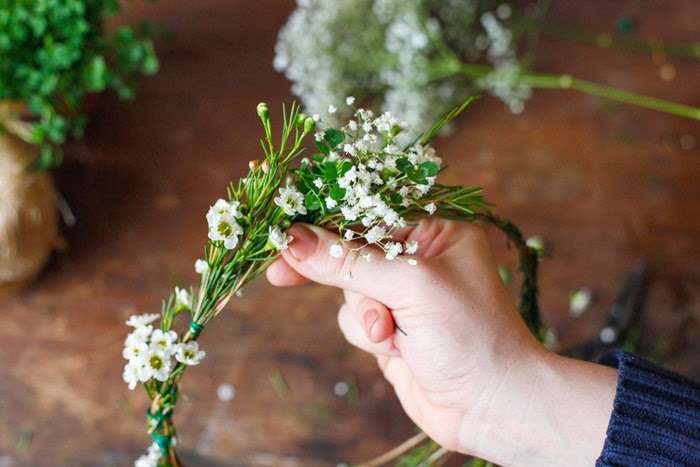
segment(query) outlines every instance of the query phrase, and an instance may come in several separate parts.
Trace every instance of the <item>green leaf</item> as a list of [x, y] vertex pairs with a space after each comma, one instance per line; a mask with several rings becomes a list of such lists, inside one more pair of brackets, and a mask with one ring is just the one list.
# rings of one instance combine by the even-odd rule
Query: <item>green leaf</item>
[[324, 133], [324, 140], [330, 144], [331, 148], [335, 148], [342, 143], [343, 143], [345, 135], [342, 131], [331, 128], [327, 128]]
[[338, 177], [341, 177], [353, 167], [353, 164], [349, 161], [346, 160], [341, 163], [338, 169]]
[[84, 78], [87, 89], [92, 92], [99, 92], [105, 89], [107, 82], [107, 66], [103, 56], [98, 55], [93, 58], [85, 69]]
[[311, 156], [311, 158], [312, 160], [319, 163], [323, 162], [325, 159], [325, 157], [321, 154], [315, 154]]
[[330, 194], [331, 198], [337, 201], [339, 201], [343, 200], [346, 194], [346, 189], [342, 188], [336, 184], [332, 184], [331, 190]]
[[308, 210], [315, 211], [321, 209], [321, 204], [319, 198], [313, 191], [310, 191], [306, 194], [304, 203]]
[[403, 173], [407, 174], [413, 171], [414, 166], [413, 165], [407, 158], [401, 158], [396, 161], [396, 166], [399, 171]]
[[439, 171], [439, 167], [436, 162], [427, 161], [420, 164], [419, 168], [422, 174], [426, 177], [432, 177], [437, 175]]
[[318, 150], [323, 154], [327, 155], [330, 153], [330, 149], [327, 145], [320, 141], [315, 141], [315, 144]]
[[324, 178], [329, 181], [335, 180], [338, 178], [337, 163], [336, 161], [326, 161], [322, 166], [323, 174]]
[[401, 195], [395, 192], [392, 192], [389, 197], [391, 202], [396, 205], [400, 205], [403, 201], [403, 199]]

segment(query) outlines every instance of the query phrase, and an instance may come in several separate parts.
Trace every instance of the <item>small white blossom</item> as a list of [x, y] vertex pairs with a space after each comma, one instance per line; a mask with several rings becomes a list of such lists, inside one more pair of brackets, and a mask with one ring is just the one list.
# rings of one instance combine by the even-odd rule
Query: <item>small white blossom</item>
[[370, 229], [365, 235], [366, 241], [370, 244], [376, 243], [383, 239], [386, 235], [386, 231], [383, 227], [375, 226]]
[[175, 344], [178, 338], [176, 331], [164, 331], [160, 329], [156, 329], [151, 335], [150, 346], [151, 351], [160, 352], [167, 356], [174, 354], [176, 350]]
[[124, 366], [123, 376], [123, 380], [127, 383], [130, 390], [135, 389], [139, 382], [143, 382], [147, 381], [150, 377], [145, 368], [145, 362], [135, 361], [130, 361]]
[[146, 454], [140, 456], [134, 463], [134, 467], [157, 467], [158, 463], [160, 459], [161, 453], [159, 446], [154, 442], [148, 449]]
[[320, 178], [316, 178], [313, 183], [318, 188], [322, 188], [323, 184], [323, 180]]
[[159, 350], [151, 349], [145, 363], [145, 369], [148, 375], [158, 381], [166, 381], [169, 377], [172, 366], [172, 361], [170, 356]]
[[368, 263], [372, 261], [373, 255], [371, 252], [368, 252], [361, 255], [362, 259], [364, 259]]
[[289, 244], [292, 240], [292, 237], [287, 235], [284, 231], [283, 233], [278, 226], [269, 226], [269, 234], [268, 238], [270, 242], [278, 251], [282, 251], [288, 249]]
[[331, 197], [326, 197], [325, 200], [326, 207], [329, 209], [332, 209], [336, 207], [338, 202]]
[[192, 297], [190, 293], [187, 289], [181, 288], [176, 286], [174, 290], [175, 296], [175, 307], [180, 310], [192, 310]]
[[316, 113], [312, 115], [312, 119], [313, 121], [318, 123], [320, 120], [320, 115]]
[[159, 319], [160, 314], [155, 313], [153, 314], [149, 314], [133, 315], [126, 321], [126, 325], [136, 328], [143, 327]]
[[424, 206], [424, 209], [431, 215], [435, 213], [437, 209], [436, 204], [432, 202]]
[[346, 105], [351, 106], [353, 105], [355, 101], [355, 97], [353, 96], [347, 96], [345, 100], [346, 104]]
[[406, 254], [412, 255], [416, 253], [418, 249], [418, 242], [414, 240], [410, 240], [410, 241], [405, 242], [405, 250]]
[[331, 105], [328, 108], [328, 113], [331, 114], [335, 114], [337, 110], [337, 108], [335, 106]]
[[288, 186], [279, 188], [280, 197], [274, 197], [274, 201], [284, 212], [284, 213], [290, 216], [294, 216], [298, 213], [303, 215], [307, 213], [304, 203], [304, 197], [302, 193], [297, 190], [294, 186]]
[[340, 258], [343, 256], [344, 250], [341, 244], [336, 243], [332, 245], [331, 246], [329, 251], [332, 258]]
[[386, 249], [386, 259], [391, 260], [393, 260], [401, 253], [403, 249], [401, 244], [397, 242], [391, 242], [387, 244]]
[[418, 264], [417, 260], [413, 258], [409, 258], [407, 261], [408, 264], [412, 266], [416, 266]]
[[207, 216], [207, 219], [209, 227], [208, 238], [213, 241], [223, 241], [224, 247], [230, 250], [235, 249], [238, 243], [239, 236], [243, 234], [243, 228], [237, 223], [236, 219], [232, 213], [228, 213], [218, 214], [210, 212]]
[[175, 355], [176, 360], [181, 363], [192, 366], [199, 364], [205, 356], [205, 351], [199, 349], [199, 344], [195, 341], [189, 341], [191, 342], [178, 344]]
[[355, 232], [349, 229], [345, 231], [344, 235], [344, 239], [348, 241], [349, 241], [353, 240], [355, 233]]
[[205, 274], [209, 269], [209, 267], [208, 262], [202, 259], [197, 259], [194, 264], [195, 272], [199, 274]]
[[141, 362], [145, 359], [148, 353], [149, 347], [146, 340], [137, 335], [132, 333], [127, 336], [122, 354], [122, 357], [130, 361]]

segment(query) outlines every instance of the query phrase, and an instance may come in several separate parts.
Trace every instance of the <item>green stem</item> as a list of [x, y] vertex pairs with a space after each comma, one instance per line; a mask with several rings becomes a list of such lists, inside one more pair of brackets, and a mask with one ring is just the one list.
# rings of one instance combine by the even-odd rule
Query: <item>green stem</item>
[[[519, 82], [540, 89], [546, 89], [575, 90], [590, 95], [594, 95], [616, 101], [696, 120], [700, 120], [700, 108], [643, 95], [576, 78], [566, 74], [558, 74], [528, 73], [524, 72], [519, 75]], [[472, 64], [462, 64], [459, 69], [459, 74], [475, 78], [483, 78], [495, 69], [486, 65]]]

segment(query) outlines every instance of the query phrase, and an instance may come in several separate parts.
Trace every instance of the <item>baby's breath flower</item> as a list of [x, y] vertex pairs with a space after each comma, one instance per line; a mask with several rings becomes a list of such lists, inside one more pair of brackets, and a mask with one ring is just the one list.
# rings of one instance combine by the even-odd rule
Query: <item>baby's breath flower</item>
[[136, 328], [142, 327], [147, 325], [157, 320], [160, 316], [160, 314], [143, 314], [139, 315], [133, 315], [126, 321], [126, 325]]
[[386, 231], [383, 227], [379, 226], [375, 226], [368, 230], [365, 236], [367, 243], [371, 244], [376, 243], [383, 239], [386, 235]]
[[345, 100], [346, 104], [346, 105], [351, 106], [353, 105], [355, 101], [355, 97], [353, 96], [347, 96]]
[[292, 237], [288, 236], [285, 232], [282, 232], [278, 226], [269, 226], [269, 234], [268, 238], [273, 247], [279, 251], [286, 250], [289, 244], [292, 240]]
[[435, 204], [435, 203], [432, 202], [424, 206], [424, 209], [431, 215], [435, 213], [437, 208]]
[[348, 229], [348, 230], [345, 231], [343, 236], [345, 240], [350, 241], [354, 239], [355, 233], [354, 231]]
[[413, 240], [408, 240], [410, 241], [405, 242], [405, 250], [406, 254], [412, 255], [416, 253], [418, 249], [419, 246], [417, 241]]
[[335, 114], [337, 110], [337, 108], [335, 106], [331, 105], [328, 108], [328, 113], [331, 114]]
[[326, 206], [329, 210], [335, 208], [337, 205], [338, 204], [336, 200], [335, 200], [331, 197], [326, 197], [324, 201], [325, 201]]
[[401, 244], [397, 242], [391, 242], [387, 244], [385, 254], [387, 260], [393, 260], [401, 253], [403, 249]]
[[409, 258], [407, 261], [408, 264], [412, 266], [416, 266], [418, 264], [417, 260], [413, 258]]
[[329, 252], [331, 257], [336, 258], [340, 258], [344, 255], [344, 250], [341, 244], [337, 243], [334, 244], [330, 246], [330, 250]]
[[206, 355], [204, 351], [199, 349], [199, 344], [195, 341], [191, 341], [187, 343], [177, 345], [175, 356], [176, 360], [181, 363], [192, 366], [199, 364]]
[[274, 198], [274, 202], [289, 216], [293, 216], [297, 214], [306, 214], [307, 212], [304, 202], [304, 196], [293, 186], [287, 186], [279, 189], [280, 196]]
[[323, 184], [323, 180], [320, 178], [316, 178], [313, 183], [318, 188], [322, 188]]

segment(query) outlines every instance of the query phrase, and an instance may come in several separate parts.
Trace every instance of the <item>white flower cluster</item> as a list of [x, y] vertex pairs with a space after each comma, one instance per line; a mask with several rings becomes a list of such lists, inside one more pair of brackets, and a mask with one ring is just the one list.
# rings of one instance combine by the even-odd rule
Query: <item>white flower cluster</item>
[[[492, 12], [493, 2], [480, 0], [298, 0], [298, 6], [280, 32], [273, 66], [291, 79], [293, 92], [300, 97], [309, 113], [319, 115], [324, 123], [334, 126], [342, 116], [329, 111], [328, 104], [339, 106], [346, 95], [353, 94], [363, 99], [379, 97], [382, 110], [401, 116], [412, 129], [405, 134], [406, 142], [424, 130], [450, 107], [463, 100], [479, 86], [503, 100], [513, 112], [521, 111], [530, 90], [508, 81], [504, 73], [493, 73], [471, 84], [460, 75], [440, 77], [444, 63], [455, 57], [467, 62], [477, 62], [483, 57], [498, 69], [517, 69], [516, 44], [506, 22], [512, 14], [508, 4], [502, 4]], [[445, 48], [451, 50], [447, 57], [444, 52]]]
[[[314, 177], [309, 189], [320, 201], [318, 208], [328, 212], [338, 212], [343, 220], [337, 223], [343, 240], [331, 247], [330, 254], [335, 257], [343, 256], [346, 246], [345, 241], [359, 240], [360, 249], [368, 245], [373, 245], [382, 249], [387, 259], [393, 260], [402, 253], [411, 255], [416, 253], [418, 246], [415, 242], [402, 243], [392, 240], [392, 233], [408, 224], [400, 212], [415, 208], [424, 209], [431, 215], [437, 209], [435, 203], [418, 202], [432, 189], [442, 162], [432, 147], [417, 143], [403, 150], [395, 140], [407, 126], [403, 123], [387, 112], [375, 117], [371, 110], [358, 109], [351, 120], [339, 130], [326, 130], [316, 134], [316, 141], [324, 146], [329, 131], [337, 132], [342, 140], [336, 147], [328, 149], [328, 154], [322, 159], [302, 162], [300, 170], [301, 177]], [[280, 188], [280, 196], [274, 200], [288, 215], [292, 212], [306, 214], [306, 208], [302, 212], [297, 208], [287, 211], [285, 200], [291, 196], [303, 200], [303, 194], [293, 187]], [[332, 176], [328, 177], [328, 163], [332, 166]]]
[[[126, 323], [135, 329], [126, 338], [122, 355], [127, 361], [123, 374], [123, 379], [129, 386], [133, 390], [139, 382], [144, 383], [152, 379], [159, 381], [166, 381], [169, 377], [174, 364], [173, 359], [185, 365], [198, 365], [205, 356], [205, 351], [200, 350], [197, 342], [193, 341], [185, 343], [178, 342], [177, 332], [154, 329], [152, 323], [159, 319], [159, 314], [132, 315]], [[181, 293], [178, 300], [185, 299], [187, 303], [191, 303], [191, 297], [184, 298]]]
[[134, 467], [157, 467], [159, 461], [161, 457], [161, 452], [159, 447], [156, 443], [152, 443], [149, 447], [146, 454], [140, 456], [134, 463]]
[[218, 199], [213, 206], [210, 207], [206, 217], [209, 228], [208, 237], [213, 241], [222, 241], [225, 248], [231, 250], [236, 248], [239, 240], [239, 236], [243, 234], [243, 229], [238, 223], [236, 219], [241, 218], [238, 201], [227, 201], [223, 199]]

